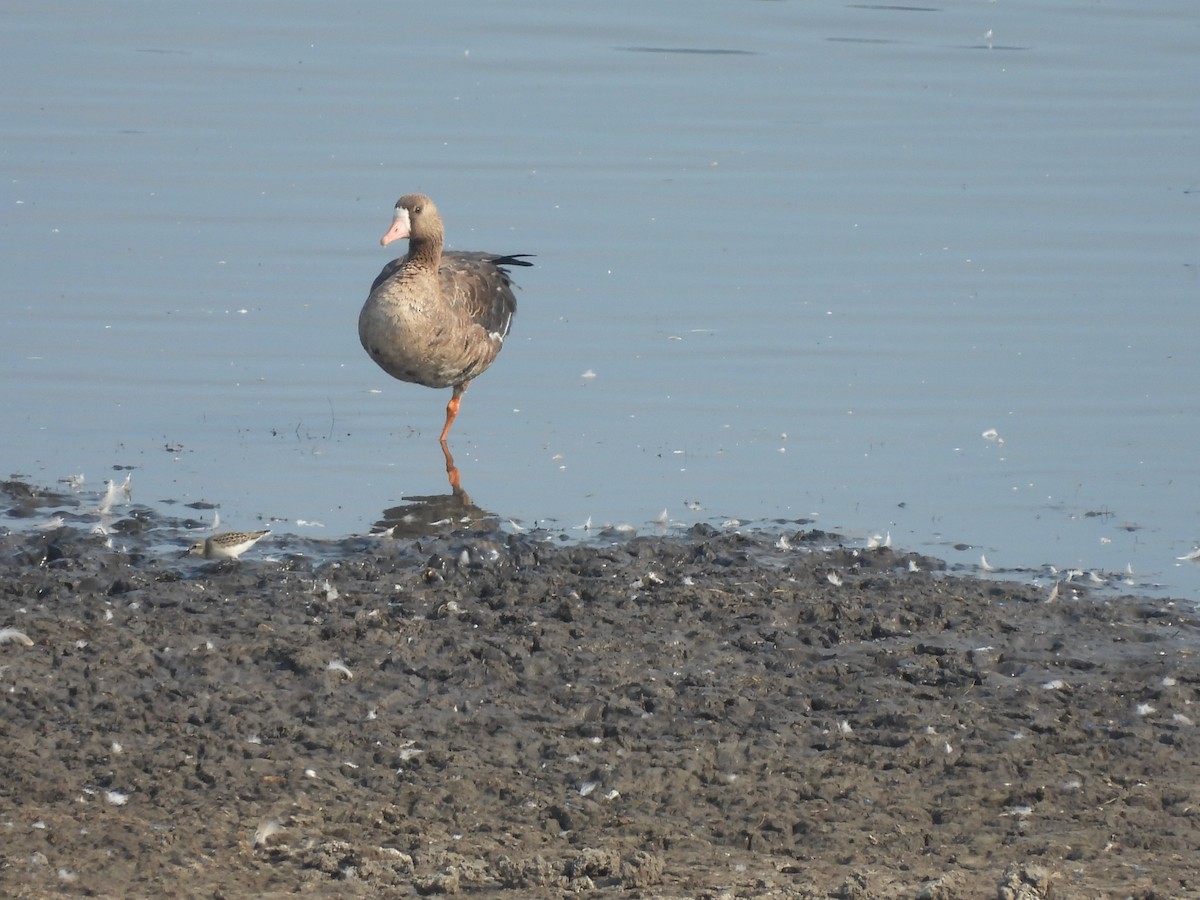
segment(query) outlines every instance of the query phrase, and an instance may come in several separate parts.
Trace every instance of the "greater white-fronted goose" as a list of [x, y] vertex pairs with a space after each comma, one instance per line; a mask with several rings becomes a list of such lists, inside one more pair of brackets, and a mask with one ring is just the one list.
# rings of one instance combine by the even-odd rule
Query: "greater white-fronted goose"
[[359, 337], [364, 348], [382, 369], [397, 379], [434, 388], [453, 387], [440, 440], [444, 448], [463, 395], [472, 380], [488, 368], [501, 350], [517, 307], [507, 266], [532, 266], [519, 255], [503, 256], [479, 252], [443, 251], [444, 229], [438, 210], [427, 196], [409, 193], [396, 202], [392, 226], [381, 238], [382, 246], [403, 238], [409, 239], [408, 254], [387, 264], [376, 278], [359, 317]]

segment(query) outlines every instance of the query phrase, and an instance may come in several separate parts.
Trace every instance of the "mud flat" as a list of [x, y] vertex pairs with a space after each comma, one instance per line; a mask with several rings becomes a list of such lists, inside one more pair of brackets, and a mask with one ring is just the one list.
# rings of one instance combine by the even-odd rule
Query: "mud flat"
[[1200, 621], [1192, 604], [1092, 593], [1073, 585], [1027, 585], [953, 577], [931, 558], [843, 546], [829, 534], [739, 535], [698, 527], [683, 535], [579, 543], [481, 530], [402, 540], [350, 539], [323, 548], [273, 536], [238, 561], [196, 562], [142, 549], [150, 527], [133, 514], [100, 536], [75, 523], [0, 537], [0, 894], [17, 897], [510, 896], [852, 898], [1200, 897]]

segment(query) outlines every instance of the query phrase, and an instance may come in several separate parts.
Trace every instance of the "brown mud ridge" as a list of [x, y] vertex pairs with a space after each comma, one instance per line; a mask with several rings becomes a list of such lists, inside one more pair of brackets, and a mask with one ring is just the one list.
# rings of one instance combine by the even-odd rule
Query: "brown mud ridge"
[[374, 897], [455, 896], [689, 898], [1062, 898], [1200, 896], [1200, 622], [1190, 604], [1084, 594], [949, 576], [929, 557], [839, 547], [836, 535], [743, 536], [698, 527], [687, 535], [580, 546], [486, 532], [342, 545], [336, 562], [291, 550], [286, 537], [270, 537], [238, 562], [207, 563], [107, 548], [105, 538], [66, 526], [45, 533], [0, 537], [0, 894], [16, 897]]

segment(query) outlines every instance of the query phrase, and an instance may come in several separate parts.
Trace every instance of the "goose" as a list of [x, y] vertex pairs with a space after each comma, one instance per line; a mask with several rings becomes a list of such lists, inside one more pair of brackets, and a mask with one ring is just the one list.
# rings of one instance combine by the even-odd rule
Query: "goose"
[[374, 281], [359, 318], [359, 336], [364, 349], [385, 372], [402, 381], [437, 388], [453, 388], [439, 441], [444, 449], [466, 388], [495, 361], [509, 332], [517, 306], [508, 267], [534, 265], [525, 259], [529, 254], [502, 255], [480, 252], [443, 251], [444, 227], [436, 205], [424, 194], [408, 194], [396, 201], [392, 224], [380, 241], [383, 247], [397, 240], [408, 238], [408, 254], [387, 264]]

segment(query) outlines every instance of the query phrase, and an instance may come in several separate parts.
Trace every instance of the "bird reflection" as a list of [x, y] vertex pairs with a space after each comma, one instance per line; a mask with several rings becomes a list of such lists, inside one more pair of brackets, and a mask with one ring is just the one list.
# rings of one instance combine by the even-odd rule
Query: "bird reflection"
[[382, 517], [375, 525], [377, 531], [389, 531], [393, 537], [420, 537], [460, 528], [476, 526], [484, 520], [495, 520], [495, 515], [475, 505], [461, 485], [461, 476], [447, 444], [442, 443], [442, 447], [450, 490], [450, 494], [405, 497], [403, 504], [383, 510]]
[[[444, 435], [440, 442], [440, 444], [445, 460], [447, 477], [452, 492], [457, 493], [462, 493], [460, 473], [455, 463], [447, 442]], [[466, 502], [470, 503], [468, 497]]]

